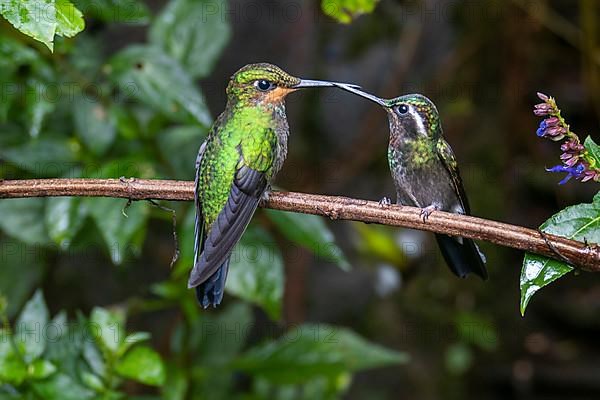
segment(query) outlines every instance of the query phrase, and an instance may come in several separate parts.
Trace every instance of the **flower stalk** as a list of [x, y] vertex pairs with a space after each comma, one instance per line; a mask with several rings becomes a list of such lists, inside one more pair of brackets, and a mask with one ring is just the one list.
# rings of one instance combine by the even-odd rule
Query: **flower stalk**
[[571, 131], [570, 127], [565, 120], [554, 98], [538, 92], [538, 97], [543, 102], [534, 106], [534, 115], [541, 117], [545, 117], [536, 132], [537, 136], [543, 138], [558, 142], [565, 140], [561, 145], [562, 153], [560, 157], [562, 164], [547, 169], [548, 172], [552, 172], [567, 173], [566, 177], [558, 183], [564, 184], [573, 178], [584, 182], [591, 181], [600, 182], [600, 164], [591, 152], [582, 144], [578, 135]]

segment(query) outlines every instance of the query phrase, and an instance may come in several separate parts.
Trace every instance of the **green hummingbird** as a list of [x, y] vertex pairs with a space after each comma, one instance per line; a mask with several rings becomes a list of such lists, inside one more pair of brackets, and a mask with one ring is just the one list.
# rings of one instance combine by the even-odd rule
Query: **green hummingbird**
[[227, 106], [215, 121], [205, 141], [200, 147], [196, 161], [195, 194], [195, 208], [196, 214], [195, 231], [194, 263], [187, 286], [195, 289], [198, 300], [203, 307], [216, 306], [222, 301], [231, 253], [248, 225], [260, 201], [268, 196], [272, 179], [281, 168], [287, 153], [287, 145], [289, 130], [285, 109], [285, 99], [288, 94], [301, 88], [332, 87], [334, 83], [325, 81], [305, 80], [290, 75], [275, 65], [262, 63], [246, 65], [236, 72], [231, 78], [227, 88]]
[[[353, 87], [341, 84], [341, 88], [377, 103], [385, 109], [389, 118], [390, 134], [388, 150], [388, 160], [397, 193], [397, 203], [422, 208], [421, 215], [425, 221], [433, 211], [438, 210], [469, 215], [470, 208], [460, 175], [457, 162], [450, 146], [444, 139], [439, 113], [431, 100], [421, 94], [411, 94], [387, 100], [375, 96]], [[469, 273], [473, 273], [487, 280], [487, 272], [485, 266], [485, 257], [471, 239], [435, 234], [437, 241], [446, 262], [455, 275], [465, 278]], [[381, 201], [389, 204], [389, 200], [385, 199]]]

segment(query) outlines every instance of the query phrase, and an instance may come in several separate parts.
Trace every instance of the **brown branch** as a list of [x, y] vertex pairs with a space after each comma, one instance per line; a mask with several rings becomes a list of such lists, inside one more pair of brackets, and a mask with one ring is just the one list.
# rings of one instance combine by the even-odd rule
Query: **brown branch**
[[[416, 229], [486, 241], [496, 244], [538, 254], [562, 261], [569, 260], [571, 264], [591, 272], [600, 272], [600, 248], [554, 235], [542, 234], [536, 230], [479, 218], [443, 212], [433, 212], [425, 223], [418, 208], [401, 206], [382, 206], [376, 202], [349, 198], [286, 192], [273, 192], [264, 207], [279, 210], [326, 216], [334, 220], [350, 220]], [[136, 200], [171, 200], [188, 201], [193, 200], [193, 182], [162, 180], [143, 180], [132, 178], [130, 179], [64, 179], [12, 180], [0, 181], [0, 198], [12, 198], [62, 196], [112, 197]]]

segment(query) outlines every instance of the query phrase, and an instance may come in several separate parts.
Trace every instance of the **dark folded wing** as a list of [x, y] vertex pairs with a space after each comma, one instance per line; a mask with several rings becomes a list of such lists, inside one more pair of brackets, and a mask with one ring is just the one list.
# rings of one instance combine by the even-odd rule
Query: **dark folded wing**
[[199, 285], [205, 281], [226, 261], [245, 230], [257, 207], [261, 197], [267, 186], [265, 174], [243, 165], [236, 172], [227, 203], [221, 211], [212, 225], [203, 242], [202, 252], [194, 266], [188, 284], [190, 288]]
[[457, 163], [453, 152], [449, 144], [442, 138], [440, 138], [437, 144], [437, 153], [439, 158], [448, 172], [451, 178], [455, 191], [465, 213], [465, 214], [470, 215], [470, 207], [459, 171]]

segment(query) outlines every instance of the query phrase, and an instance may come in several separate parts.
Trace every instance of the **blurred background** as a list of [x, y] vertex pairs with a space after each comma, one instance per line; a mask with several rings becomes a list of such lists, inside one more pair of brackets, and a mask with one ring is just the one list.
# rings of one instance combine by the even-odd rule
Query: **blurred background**
[[[522, 399], [597, 399], [600, 395], [599, 333], [600, 293], [593, 276], [573, 274], [538, 293], [523, 318], [519, 313], [521, 252], [480, 243], [487, 257], [490, 280], [456, 279], [447, 268], [430, 233], [260, 210], [236, 251], [223, 305], [216, 310], [200, 310], [185, 283], [191, 264], [193, 213], [191, 203], [128, 203], [119, 199], [57, 199], [0, 200], [0, 292], [6, 332], [19, 333], [19, 322], [42, 321], [42, 327], [74, 320], [56, 341], [42, 328], [32, 351], [26, 341], [24, 358], [15, 355], [0, 377], [0, 398], [295, 399], [307, 398]], [[455, 151], [474, 215], [534, 228], [568, 204], [589, 203], [598, 189], [597, 183], [556, 185], [562, 177], [544, 170], [559, 163], [560, 147], [535, 135], [539, 121], [531, 112], [539, 91], [555, 97], [574, 131], [599, 139], [600, 95], [600, 3], [594, 0], [456, 0], [306, 1], [180, 0], [162, 1], [74, 0], [86, 22], [85, 30], [71, 39], [57, 38], [53, 53], [0, 19], [0, 179], [67, 177], [131, 177], [193, 180], [195, 154], [213, 119], [224, 109], [227, 80], [240, 67], [251, 62], [271, 62], [300, 77], [354, 82], [383, 98], [417, 92], [432, 98], [440, 112], [446, 138]], [[375, 105], [340, 91], [322, 90], [292, 94], [287, 101], [291, 132], [289, 156], [275, 184], [287, 190], [378, 200], [395, 195], [387, 163], [388, 122], [385, 113]], [[174, 267], [173, 211], [180, 254]], [[101, 330], [94, 340], [85, 340], [90, 324]], [[125, 332], [148, 332], [127, 341]], [[7, 366], [10, 349], [0, 344]]]

